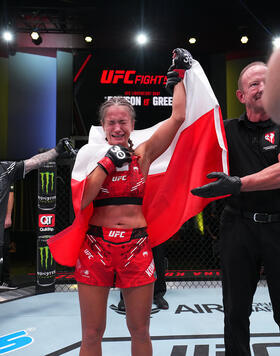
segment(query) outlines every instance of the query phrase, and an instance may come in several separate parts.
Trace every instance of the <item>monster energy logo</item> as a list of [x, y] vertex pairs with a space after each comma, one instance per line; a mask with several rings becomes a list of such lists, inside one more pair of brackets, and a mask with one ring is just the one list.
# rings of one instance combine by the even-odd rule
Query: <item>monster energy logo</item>
[[48, 246], [43, 246], [45, 247], [39, 247], [40, 253], [40, 258], [41, 266], [47, 270], [48, 268], [48, 262], [50, 256], [50, 266], [54, 265], [53, 264], [53, 258], [52, 254], [51, 254]]
[[54, 191], [54, 172], [40, 172], [41, 182], [41, 188], [42, 192], [44, 192], [44, 188], [45, 186], [45, 190], [46, 194], [48, 194], [50, 188], [50, 191]]

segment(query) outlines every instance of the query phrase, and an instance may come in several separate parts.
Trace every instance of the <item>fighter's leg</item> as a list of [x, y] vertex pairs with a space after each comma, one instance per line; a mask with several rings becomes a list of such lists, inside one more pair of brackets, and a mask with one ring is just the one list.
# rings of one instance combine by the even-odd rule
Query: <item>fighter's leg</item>
[[149, 333], [150, 317], [152, 302], [153, 299], [154, 283], [151, 283], [143, 286], [122, 289], [124, 299], [126, 308], [126, 316], [127, 324], [131, 337], [132, 343], [131, 348], [132, 356], [152, 356], [152, 346]]
[[80, 356], [91, 356], [89, 355], [102, 356], [101, 342], [105, 330], [106, 324], [106, 314], [108, 294], [110, 287], [105, 287], [93, 286], [80, 283], [79, 282], [78, 286], [80, 306], [81, 313], [82, 331], [82, 342], [80, 352]]

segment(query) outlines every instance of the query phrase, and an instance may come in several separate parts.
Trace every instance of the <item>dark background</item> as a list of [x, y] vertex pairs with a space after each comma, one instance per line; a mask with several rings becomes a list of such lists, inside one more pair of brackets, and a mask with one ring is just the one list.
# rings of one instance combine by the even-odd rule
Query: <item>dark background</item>
[[[57, 66], [57, 98], [56, 139], [65, 136], [86, 136], [92, 123], [97, 124], [97, 109], [107, 95], [123, 95], [127, 87], [99, 85], [100, 76], [102, 69], [134, 69], [140, 74], [165, 74], [170, 64], [172, 50], [177, 47], [187, 48], [203, 67], [221, 106], [223, 116], [227, 117], [226, 82], [226, 66], [228, 61], [233, 59], [252, 58], [267, 60], [272, 50], [272, 38], [280, 32], [277, 4], [275, 1], [258, 2], [249, 0], [215, 1], [198, 0], [194, 1], [139, 0], [131, 1], [82, 1], [74, 0], [36, 1], [2, 0], [0, 11], [0, 28], [8, 28], [16, 31], [16, 41], [8, 46], [0, 41], [0, 57], [11, 56], [19, 52], [28, 53], [56, 58]], [[168, 116], [171, 111], [167, 108], [137, 107], [138, 120], [136, 128], [143, 128], [151, 125]], [[146, 46], [140, 47], [135, 43], [135, 35], [141, 31], [146, 32], [150, 39]], [[35, 29], [39, 31], [43, 40], [39, 46], [32, 44], [28, 34]], [[73, 83], [73, 79], [89, 54], [93, 57], [88, 62], [77, 82]], [[94, 43], [86, 45], [83, 41], [84, 34], [92, 34]], [[240, 38], [244, 33], [250, 38], [246, 45], [241, 45]], [[197, 38], [197, 43], [193, 45], [188, 44], [188, 38], [193, 36]], [[162, 96], [167, 95], [162, 85], [160, 91]], [[138, 86], [133, 90], [143, 90], [143, 86]]]
[[[215, 1], [198, 0], [194, 1], [139, 0], [131, 1], [86, 1], [78, 0], [35, 1], [1, 0], [0, 5], [0, 27], [12, 29], [16, 32], [16, 41], [9, 45], [0, 40], [0, 149], [1, 159], [23, 159], [37, 153], [38, 148], [48, 145], [53, 146], [61, 137], [70, 136], [78, 148], [86, 142], [89, 129], [92, 124], [98, 124], [97, 115], [98, 108], [107, 95], [123, 95], [128, 91], [139, 91], [157, 92], [161, 96], [168, 96], [163, 85], [130, 85], [101, 85], [100, 81], [102, 70], [134, 70], [141, 75], [165, 75], [170, 64], [172, 50], [177, 47], [187, 48], [202, 66], [219, 101], [225, 119], [228, 114], [228, 94], [230, 81], [237, 83], [238, 70], [231, 77], [227, 77], [227, 68], [232, 61], [238, 63], [237, 68], [254, 59], [267, 61], [272, 49], [271, 41], [274, 35], [280, 34], [278, 3], [274, 1], [258, 2], [249, 0]], [[216, 244], [217, 236], [217, 223], [220, 210], [219, 205], [206, 214], [205, 226], [211, 227], [211, 233], [202, 233], [195, 219], [186, 223], [175, 238], [169, 242], [173, 257], [174, 268], [218, 268]], [[14, 212], [13, 237], [17, 244], [16, 260], [31, 264], [33, 269], [36, 250], [36, 222], [37, 172], [33, 172], [16, 185], [16, 202]], [[68, 158], [58, 162], [58, 200], [57, 229], [61, 230], [70, 224], [73, 217], [71, 209], [70, 180], [72, 162]], [[167, 106], [136, 106], [137, 117], [136, 128], [141, 129], [152, 125], [168, 117], [172, 109]], [[136, 34], [143, 29], [151, 39], [145, 47], [136, 46], [134, 39]], [[36, 28], [44, 39], [38, 47], [30, 41], [29, 33]], [[21, 58], [34, 60], [33, 67], [38, 66], [36, 82], [31, 68], [23, 65]], [[54, 76], [56, 80], [56, 94], [47, 82], [46, 77]], [[92, 34], [94, 43], [88, 45], [83, 42], [83, 34]], [[49, 105], [53, 116], [37, 115]], [[249, 39], [248, 45], [242, 45], [239, 38], [246, 33]], [[77, 80], [73, 81], [88, 56], [91, 56]], [[187, 42], [190, 36], [197, 37], [197, 43], [192, 46]], [[36, 93], [35, 88], [47, 88], [45, 92]], [[15, 94], [21, 92], [25, 94], [24, 101]], [[49, 134], [45, 127], [56, 126]], [[196, 251], [196, 255], [190, 255], [188, 251]], [[178, 255], [178, 250], [188, 254]], [[203, 253], [207, 254], [202, 261]]]
[[[266, 49], [270, 46], [267, 42], [272, 35], [279, 34], [279, 27], [278, 6], [276, 1], [257, 2], [252, 0], [212, 1], [199, 0], [193, 1], [179, 0], [175, 1], [161, 0], [108, 1], [84, 0], [26, 1], [14, 0], [2, 1], [2, 25], [7, 21], [21, 31], [27, 31], [35, 24], [38, 29], [54, 33], [91, 33], [94, 37], [94, 44], [96, 48], [122, 49], [135, 46], [134, 41], [135, 33], [145, 30], [151, 38], [150, 46], [153, 50], [157, 48], [171, 49], [175, 47], [181, 47], [185, 45], [189, 36], [198, 37], [198, 42], [195, 48], [194, 56], [240, 50], [242, 46], [239, 41], [239, 36], [246, 31], [250, 39], [246, 49], [255, 50]], [[44, 16], [45, 21], [41, 21]]]

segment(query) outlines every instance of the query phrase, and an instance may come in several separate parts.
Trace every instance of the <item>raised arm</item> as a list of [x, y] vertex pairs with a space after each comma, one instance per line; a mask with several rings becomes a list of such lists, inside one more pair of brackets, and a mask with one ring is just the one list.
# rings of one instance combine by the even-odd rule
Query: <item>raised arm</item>
[[167, 77], [168, 77], [166, 87], [169, 92], [173, 92], [172, 112], [170, 118], [165, 121], [151, 137], [151, 138], [144, 143], [145, 147], [145, 151], [150, 164], [168, 148], [185, 119], [186, 103], [186, 94], [183, 82], [185, 71], [191, 67], [192, 62], [192, 58], [188, 51], [184, 49], [178, 48], [173, 51], [173, 63], [169, 69]]

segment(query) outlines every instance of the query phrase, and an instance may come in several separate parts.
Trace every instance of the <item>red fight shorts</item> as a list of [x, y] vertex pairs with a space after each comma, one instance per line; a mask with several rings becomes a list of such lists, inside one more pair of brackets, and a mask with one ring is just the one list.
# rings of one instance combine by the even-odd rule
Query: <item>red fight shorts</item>
[[78, 282], [96, 286], [100, 286], [126, 288], [139, 286], [151, 283], [156, 280], [156, 274], [152, 251], [148, 239], [146, 228], [128, 229], [111, 229], [93, 225], [89, 227], [78, 258], [75, 271], [75, 278]]

